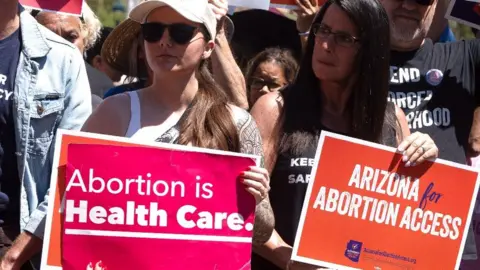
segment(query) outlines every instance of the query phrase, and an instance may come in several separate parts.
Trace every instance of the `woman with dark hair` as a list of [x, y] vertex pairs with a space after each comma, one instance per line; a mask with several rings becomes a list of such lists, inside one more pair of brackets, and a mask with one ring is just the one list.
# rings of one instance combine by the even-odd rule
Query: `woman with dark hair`
[[[85, 51], [86, 58], [86, 62], [93, 67], [99, 71], [105, 74], [110, 78], [113, 83], [120, 83], [122, 76], [122, 72], [116, 70], [108, 64], [108, 62], [103, 59], [101, 55], [101, 51], [104, 43], [108, 36], [112, 31], [113, 29], [109, 27], [103, 27], [100, 32], [99, 38], [92, 47]], [[104, 92], [101, 96], [103, 97]]]
[[250, 107], [251, 108], [260, 97], [270, 92], [274, 92], [293, 82], [299, 65], [289, 50], [277, 48], [268, 48], [255, 56], [250, 62], [245, 77], [247, 85], [247, 95]]
[[[253, 118], [246, 111], [228, 103], [227, 94], [217, 85], [208, 69], [207, 62], [214, 48], [217, 28], [217, 20], [207, 0], [151, 0], [142, 2], [131, 11], [129, 17], [140, 24], [143, 38], [145, 58], [152, 73], [152, 84], [147, 87], [107, 98], [90, 117], [85, 123], [83, 130], [89, 132], [128, 137], [142, 141], [155, 141], [252, 154], [263, 156], [261, 138]], [[253, 242], [259, 246], [268, 240], [273, 230], [273, 214], [268, 200], [269, 180], [268, 172], [263, 168], [250, 166], [238, 179], [245, 185], [245, 189], [255, 197], [257, 204]]]
[[[252, 260], [252, 269], [266, 270], [275, 269], [316, 269], [316, 267], [289, 262], [307, 187], [320, 133], [325, 130], [373, 142], [396, 147], [402, 153], [405, 166], [412, 166], [425, 160], [438, 157], [438, 149], [432, 140], [428, 135], [417, 133], [411, 135], [403, 112], [387, 101], [389, 85], [389, 63], [390, 43], [389, 24], [387, 15], [381, 4], [376, 0], [329, 0], [324, 5], [314, 20], [308, 39], [305, 55], [294, 83], [281, 92], [267, 94], [258, 100], [251, 112], [258, 124], [263, 139], [266, 167], [271, 173], [271, 185], [270, 198], [275, 218], [275, 230], [269, 241], [261, 248], [255, 250], [261, 257], [254, 254]], [[340, 154], [348, 149], [338, 149]]]

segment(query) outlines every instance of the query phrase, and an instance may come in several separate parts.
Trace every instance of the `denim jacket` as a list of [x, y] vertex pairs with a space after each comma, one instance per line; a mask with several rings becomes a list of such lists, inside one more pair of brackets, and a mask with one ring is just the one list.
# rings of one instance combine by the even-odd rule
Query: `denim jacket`
[[17, 71], [14, 92], [14, 118], [16, 142], [16, 153], [21, 184], [20, 228], [43, 239], [47, 206], [47, 202], [54, 148], [55, 133], [58, 128], [71, 130], [80, 129], [92, 110], [91, 105], [91, 93], [84, 62], [80, 52], [75, 46], [40, 25], [23, 7], [19, 6], [22, 46]]

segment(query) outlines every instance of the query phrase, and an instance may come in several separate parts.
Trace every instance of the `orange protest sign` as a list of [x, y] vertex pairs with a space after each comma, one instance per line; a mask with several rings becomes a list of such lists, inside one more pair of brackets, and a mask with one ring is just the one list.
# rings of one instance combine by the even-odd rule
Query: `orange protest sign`
[[400, 154], [396, 153], [395, 149], [327, 132], [322, 132], [312, 173], [313, 179], [309, 184], [292, 255], [293, 260], [320, 266], [338, 269], [458, 269], [472, 214], [479, 185], [478, 171], [473, 168], [441, 160], [433, 162], [428, 161], [414, 167], [405, 167]]

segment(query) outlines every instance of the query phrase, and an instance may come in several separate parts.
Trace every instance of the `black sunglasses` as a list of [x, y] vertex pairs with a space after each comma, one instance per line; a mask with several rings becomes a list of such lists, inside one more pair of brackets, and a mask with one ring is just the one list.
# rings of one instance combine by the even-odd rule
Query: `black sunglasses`
[[166, 29], [168, 29], [169, 35], [174, 42], [178, 44], [183, 45], [189, 43], [195, 34], [198, 27], [186, 24], [179, 23], [171, 24], [166, 24], [155, 22], [145, 23], [141, 25], [144, 40], [150, 43], [158, 42], [163, 36]]
[[[429, 6], [433, 4], [434, 0], [415, 0], [416, 3], [420, 5], [427, 6]], [[399, 0], [402, 1], [406, 1], [404, 0]]]

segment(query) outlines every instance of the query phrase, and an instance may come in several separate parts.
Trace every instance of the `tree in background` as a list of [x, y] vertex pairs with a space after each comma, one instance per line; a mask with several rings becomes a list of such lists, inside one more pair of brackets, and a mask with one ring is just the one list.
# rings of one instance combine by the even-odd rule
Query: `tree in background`
[[103, 25], [107, 27], [114, 27], [126, 18], [126, 12], [127, 0], [86, 0], [88, 4], [99, 18]]

